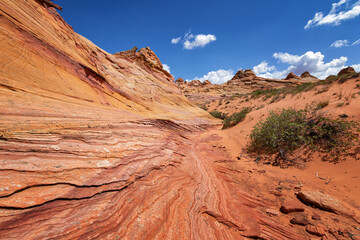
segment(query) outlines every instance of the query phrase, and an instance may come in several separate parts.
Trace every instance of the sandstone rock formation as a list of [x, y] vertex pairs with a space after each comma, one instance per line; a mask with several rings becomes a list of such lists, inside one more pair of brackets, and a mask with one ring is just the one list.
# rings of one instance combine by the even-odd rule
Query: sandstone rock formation
[[188, 86], [194, 87], [198, 87], [202, 86], [202, 82], [199, 80], [193, 80], [188, 82]]
[[305, 210], [304, 206], [297, 200], [293, 199], [285, 199], [285, 200], [280, 209], [280, 211], [286, 214], [296, 212], [304, 212]]
[[356, 72], [353, 67], [349, 67], [351, 66], [348, 67], [343, 69], [339, 72], [337, 76], [340, 76], [345, 74], [349, 74], [356, 73]]
[[211, 86], [212, 84], [209, 80], [205, 80], [202, 84], [204, 86]]
[[295, 86], [299, 85], [306, 82], [313, 82], [320, 81], [315, 77], [306, 75], [302, 78], [297, 77], [291, 77], [287, 80], [269, 79], [256, 76], [256, 74], [250, 69], [245, 70], [240, 70], [236, 73], [232, 79], [227, 82], [223, 84], [211, 84], [211, 82], [207, 80], [202, 83], [198, 80], [193, 80], [184, 85], [182, 82], [176, 82], [177, 87], [187, 96], [192, 103], [199, 105], [203, 105], [204, 103], [222, 98], [221, 96], [232, 96], [236, 94], [246, 94], [254, 91], [258, 89], [281, 88]]
[[184, 80], [181, 78], [179, 78], [175, 80], [175, 83], [179, 84], [184, 83]]
[[215, 123], [205, 112], [191, 104], [175, 85], [172, 76], [162, 69], [161, 62], [149, 48], [131, 50], [113, 55], [106, 52], [75, 32], [52, 7], [46, 8], [36, 0], [1, 0], [0, 5], [0, 193], [0, 239], [242, 239], [249, 238], [272, 239], [304, 239], [299, 234], [259, 210], [273, 208], [275, 204], [244, 192], [231, 176], [219, 170], [216, 161], [228, 159], [228, 155], [222, 151], [214, 151], [210, 143], [219, 136], [203, 134], [204, 129]]
[[298, 198], [302, 201], [306, 203], [311, 204], [319, 208], [324, 210], [329, 211], [348, 216], [352, 216], [354, 214], [338, 200], [328, 195], [315, 191], [302, 191], [298, 193]]
[[299, 77], [292, 72], [290, 72], [285, 79], [285, 80], [294, 79], [300, 79], [300, 77]]
[[52, 0], [38, 0], [38, 2], [43, 4], [46, 8], [51, 7], [53, 7], [61, 11], [64, 9], [60, 6], [52, 2]]
[[308, 71], [304, 71], [306, 72], [302, 73], [300, 77], [303, 78], [316, 78], [316, 77], [311, 75]]
[[317, 226], [307, 225], [306, 227], [306, 231], [313, 235], [320, 237], [324, 236], [325, 234], [325, 228], [322, 226]]
[[174, 81], [174, 77], [169, 73], [163, 69], [163, 66], [159, 59], [156, 55], [149, 47], [143, 48], [138, 51], [138, 47], [134, 47], [133, 49], [114, 54], [114, 56], [124, 58], [130, 60], [148, 68], [149, 68], [149, 73], [155, 72], [157, 71], [167, 76], [168, 81]]

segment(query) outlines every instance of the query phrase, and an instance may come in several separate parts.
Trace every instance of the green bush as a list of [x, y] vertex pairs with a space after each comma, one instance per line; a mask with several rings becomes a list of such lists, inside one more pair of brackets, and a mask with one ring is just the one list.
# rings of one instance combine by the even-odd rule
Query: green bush
[[318, 103], [317, 104], [315, 108], [315, 110], [319, 110], [323, 108], [324, 108], [329, 105], [329, 101], [322, 101]]
[[358, 136], [358, 124], [354, 122], [350, 122], [340, 119], [330, 119], [318, 114], [313, 111], [289, 109], [283, 109], [276, 112], [273, 110], [265, 121], [260, 121], [254, 128], [250, 136], [251, 140], [247, 147], [248, 151], [260, 154], [277, 154], [274, 164], [278, 164], [280, 159], [288, 162], [288, 155], [292, 153], [297, 149], [304, 147], [311, 151], [319, 151], [327, 154], [325, 155], [330, 161], [337, 162], [342, 154], [347, 154], [349, 149], [353, 146], [353, 142]]
[[224, 120], [226, 118], [227, 114], [217, 111], [213, 111], [209, 112], [213, 117], [218, 118]]
[[245, 107], [247, 108], [243, 108], [240, 112], [235, 113], [230, 116], [225, 118], [224, 121], [223, 128], [221, 129], [226, 129], [236, 125], [240, 122], [244, 120], [245, 119], [247, 114], [253, 110], [249, 107]]
[[345, 103], [344, 102], [340, 102], [339, 104], [338, 102], [336, 106], [339, 107], [343, 107]]
[[202, 105], [199, 107], [205, 111], [208, 111], [208, 107], [205, 105]]

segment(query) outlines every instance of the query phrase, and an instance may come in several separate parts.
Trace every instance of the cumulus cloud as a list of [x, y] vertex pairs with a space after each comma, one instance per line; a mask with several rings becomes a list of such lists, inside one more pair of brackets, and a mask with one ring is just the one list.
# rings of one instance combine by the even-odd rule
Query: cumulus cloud
[[203, 47], [210, 43], [211, 42], [216, 40], [216, 39], [215, 35], [209, 34], [205, 35], [203, 34], [199, 34], [195, 36], [191, 35], [190, 36], [189, 38], [185, 40], [184, 45], [183, 43], [184, 48], [189, 50], [193, 49], [197, 47]]
[[276, 69], [275, 66], [269, 66], [269, 63], [266, 61], [261, 62], [259, 65], [253, 67], [253, 70], [256, 75], [257, 75], [268, 72], [274, 71]]
[[182, 37], [177, 37], [179, 38], [173, 38], [171, 41], [172, 44], [176, 44], [180, 42], [181, 38]]
[[211, 42], [216, 41], [216, 36], [212, 34], [199, 34], [195, 35], [190, 32], [192, 31], [188, 31], [183, 37], [175, 38], [174, 37], [171, 41], [172, 44], [176, 44], [180, 42], [182, 39], [182, 42], [184, 49], [190, 50], [195, 48], [198, 47], [204, 47]]
[[347, 40], [337, 40], [330, 45], [330, 46], [335, 48], [339, 48], [349, 46], [349, 41]]
[[163, 69], [169, 73], [171, 73], [170, 70], [170, 66], [169, 66], [166, 64], [161, 64], [163, 65]]
[[211, 71], [200, 78], [198, 77], [194, 78], [204, 82], [205, 80], [209, 80], [212, 84], [222, 84], [230, 80], [234, 75], [234, 71], [230, 69], [231, 70], [226, 70], [220, 69], [216, 71]]
[[360, 72], [360, 64], [356, 64], [358, 65], [354, 65], [352, 66], [356, 72]]
[[307, 25], [303, 28], [308, 29], [312, 27], [324, 25], [340, 25], [343, 21], [347, 20], [352, 19], [360, 15], [360, 0], [351, 5], [352, 0], [341, 0], [337, 3], [333, 3], [332, 6], [331, 11], [326, 15], [325, 16], [323, 12], [317, 12], [314, 17], [313, 19], [309, 20], [307, 24]]
[[258, 75], [266, 78], [275, 78], [280, 79], [285, 78], [288, 73], [293, 72], [298, 75], [306, 71], [308, 71], [313, 75], [321, 79], [323, 79], [330, 75], [335, 75], [343, 68], [344, 68], [347, 61], [347, 57], [342, 57], [338, 58], [326, 63], [324, 61], [324, 55], [320, 52], [315, 52], [309, 51], [304, 54], [300, 56], [287, 53], [274, 53], [273, 57], [281, 62], [290, 65], [287, 69], [282, 71], [278, 71], [275, 67], [270, 70]]
[[351, 45], [355, 46], [353, 45], [359, 45], [360, 43], [360, 39], [357, 40]]

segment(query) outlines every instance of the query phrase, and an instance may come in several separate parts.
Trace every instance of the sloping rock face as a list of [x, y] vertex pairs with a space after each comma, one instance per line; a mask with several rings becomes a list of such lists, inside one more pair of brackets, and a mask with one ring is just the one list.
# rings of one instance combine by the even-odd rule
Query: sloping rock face
[[349, 74], [356, 73], [356, 72], [353, 67], [348, 67], [343, 69], [338, 73], [338, 77], [339, 76], [346, 74]]
[[217, 136], [207, 136], [204, 128], [214, 123], [203, 111], [189, 103], [162, 68], [159, 60], [149, 48], [112, 55], [100, 49], [88, 40], [76, 34], [51, 6], [44, 7], [43, 1], [27, 0], [2, 0], [0, 4], [0, 206], [0, 239], [242, 239], [246, 237], [268, 239], [303, 239], [288, 227], [265, 215], [259, 208], [274, 208], [273, 204], [242, 191], [229, 175], [220, 171], [215, 162], [229, 158], [225, 152], [214, 151], [211, 144]]
[[161, 62], [154, 52], [148, 47], [140, 49], [139, 52], [137, 47], [134, 47], [133, 49], [114, 54], [114, 56], [127, 59], [128, 60], [130, 60], [139, 64], [144, 68], [148, 68], [150, 71], [150, 73], [156, 72], [160, 72], [160, 73], [165, 75], [167, 79], [167, 80], [172, 82], [174, 81], [174, 77], [166, 71], [163, 68], [163, 66]]
[[302, 73], [300, 77], [303, 78], [316, 78], [316, 77], [312, 75], [307, 71], [303, 72], [305, 73]]
[[285, 79], [285, 80], [294, 79], [300, 79], [300, 77], [296, 75], [292, 72], [290, 72]]
[[328, 195], [319, 192], [313, 191], [302, 191], [298, 193], [298, 198], [302, 201], [306, 203], [311, 204], [321, 209], [333, 212], [347, 216], [353, 216], [354, 214], [338, 200]]

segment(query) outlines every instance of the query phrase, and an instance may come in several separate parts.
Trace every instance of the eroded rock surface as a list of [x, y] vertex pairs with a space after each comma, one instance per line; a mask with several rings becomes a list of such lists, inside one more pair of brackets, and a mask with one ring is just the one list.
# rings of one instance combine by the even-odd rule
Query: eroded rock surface
[[230, 158], [224, 151], [212, 151], [211, 142], [220, 137], [206, 134], [205, 129], [215, 123], [205, 112], [191, 104], [181, 93], [173, 82], [172, 76], [162, 69], [161, 62], [149, 48], [137, 49], [114, 55], [105, 52], [83, 37], [75, 33], [51, 6], [45, 6], [34, 0], [2, 0], [0, 4], [0, 213], [0, 239], [244, 239], [249, 238], [276, 239], [303, 239], [298, 233], [267, 215], [262, 209], [275, 208], [272, 203], [247, 193], [215, 162]]
[[351, 66], [347, 67], [343, 69], [339, 72], [337, 76], [340, 76], [345, 74], [349, 74], [356, 73], [356, 72], [353, 67], [349, 67]]
[[326, 194], [321, 193], [316, 191], [302, 191], [298, 193], [298, 198], [305, 203], [311, 204], [319, 208], [324, 210], [329, 211], [348, 216], [352, 216], [355, 214], [350, 210], [342, 203], [338, 200]]

